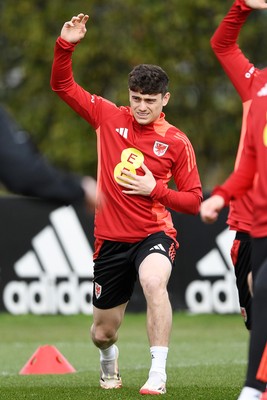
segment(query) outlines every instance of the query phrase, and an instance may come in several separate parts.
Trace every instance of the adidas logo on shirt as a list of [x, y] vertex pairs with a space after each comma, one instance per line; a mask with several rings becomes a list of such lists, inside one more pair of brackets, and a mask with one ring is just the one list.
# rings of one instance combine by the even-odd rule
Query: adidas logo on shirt
[[126, 128], [116, 128], [116, 132], [120, 134], [120, 135], [126, 139], [127, 139], [128, 135], [128, 129]]
[[261, 88], [259, 92], [257, 93], [258, 97], [260, 97], [267, 96], [267, 84], [265, 84], [265, 86]]

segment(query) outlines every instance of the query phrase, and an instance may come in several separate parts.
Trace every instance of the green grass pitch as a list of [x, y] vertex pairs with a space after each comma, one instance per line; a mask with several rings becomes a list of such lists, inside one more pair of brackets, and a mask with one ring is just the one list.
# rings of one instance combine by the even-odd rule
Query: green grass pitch
[[[113, 400], [136, 400], [156, 396], [140, 396], [139, 389], [147, 379], [150, 360], [149, 348], [147, 340], [144, 314], [127, 314], [119, 332], [120, 368], [124, 388], [116, 390], [103, 390], [98, 387], [99, 373], [99, 353], [90, 341], [89, 334], [92, 317], [83, 315], [65, 316], [36, 316], [32, 315], [14, 316], [3, 313], [0, 318], [0, 400], [7, 400]], [[237, 398], [242, 386], [245, 375], [247, 361], [248, 335], [240, 315], [189, 315], [185, 313], [174, 313], [173, 328], [167, 366], [168, 381], [167, 386], [167, 394], [163, 396], [164, 399], [187, 400], [233, 400]], [[38, 347], [46, 344], [55, 346], [76, 369], [76, 373], [41, 375], [19, 375], [19, 372]]]

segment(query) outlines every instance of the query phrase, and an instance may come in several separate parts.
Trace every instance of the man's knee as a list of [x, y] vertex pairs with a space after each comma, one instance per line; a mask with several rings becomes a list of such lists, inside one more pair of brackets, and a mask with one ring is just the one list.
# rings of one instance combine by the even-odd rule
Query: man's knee
[[167, 287], [166, 286], [165, 281], [161, 280], [160, 277], [156, 276], [152, 276], [148, 279], [146, 279], [141, 282], [142, 289], [147, 302], [151, 307], [153, 304], [157, 307], [161, 305], [159, 304], [162, 304], [164, 299], [168, 297]]
[[117, 335], [116, 329], [114, 327], [110, 326], [102, 326], [100, 325], [96, 326], [93, 324], [91, 328], [91, 335], [92, 341], [98, 346], [96, 347], [104, 348], [109, 346], [111, 342], [115, 342]]
[[159, 276], [152, 275], [149, 277], [147, 277], [140, 280], [141, 285], [144, 291], [148, 292], [152, 292], [160, 290], [165, 290], [166, 285], [165, 284]]

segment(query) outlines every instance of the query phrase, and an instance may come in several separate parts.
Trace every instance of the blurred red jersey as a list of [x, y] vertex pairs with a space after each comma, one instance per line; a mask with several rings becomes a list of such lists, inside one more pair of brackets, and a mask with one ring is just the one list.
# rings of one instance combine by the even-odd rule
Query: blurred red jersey
[[237, 169], [222, 186], [218, 187], [214, 190], [213, 194], [218, 194], [223, 196], [227, 203], [229, 199], [241, 197], [248, 189], [253, 188], [253, 217], [250, 235], [256, 238], [267, 237], [267, 69], [263, 69], [257, 76], [254, 82], [254, 86], [253, 95], [247, 122], [247, 131], [244, 143], [244, 146], [239, 165]]
[[[215, 54], [239, 95], [242, 101], [243, 107], [242, 127], [238, 150], [235, 165], [235, 169], [238, 167], [242, 150], [243, 149], [247, 123], [247, 116], [251, 102], [253, 87], [255, 78], [259, 72], [249, 60], [244, 55], [241, 51], [237, 43], [238, 36], [241, 28], [252, 10], [246, 6], [243, 0], [236, 0], [231, 8], [215, 32], [211, 40], [211, 45]], [[230, 228], [237, 231], [250, 232], [252, 222], [253, 218], [252, 191], [248, 191], [248, 193], [241, 198], [231, 201], [229, 207], [230, 208], [227, 222]]]

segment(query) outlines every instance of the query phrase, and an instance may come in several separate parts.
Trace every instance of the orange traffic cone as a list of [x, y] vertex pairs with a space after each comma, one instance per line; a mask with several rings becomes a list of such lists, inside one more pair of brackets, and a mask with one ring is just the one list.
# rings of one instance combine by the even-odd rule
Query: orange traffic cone
[[53, 346], [46, 345], [44, 346], [40, 346], [31, 357], [20, 371], [19, 373], [20, 375], [35, 374], [59, 374], [72, 373], [77, 371], [73, 367], [59, 351]]

